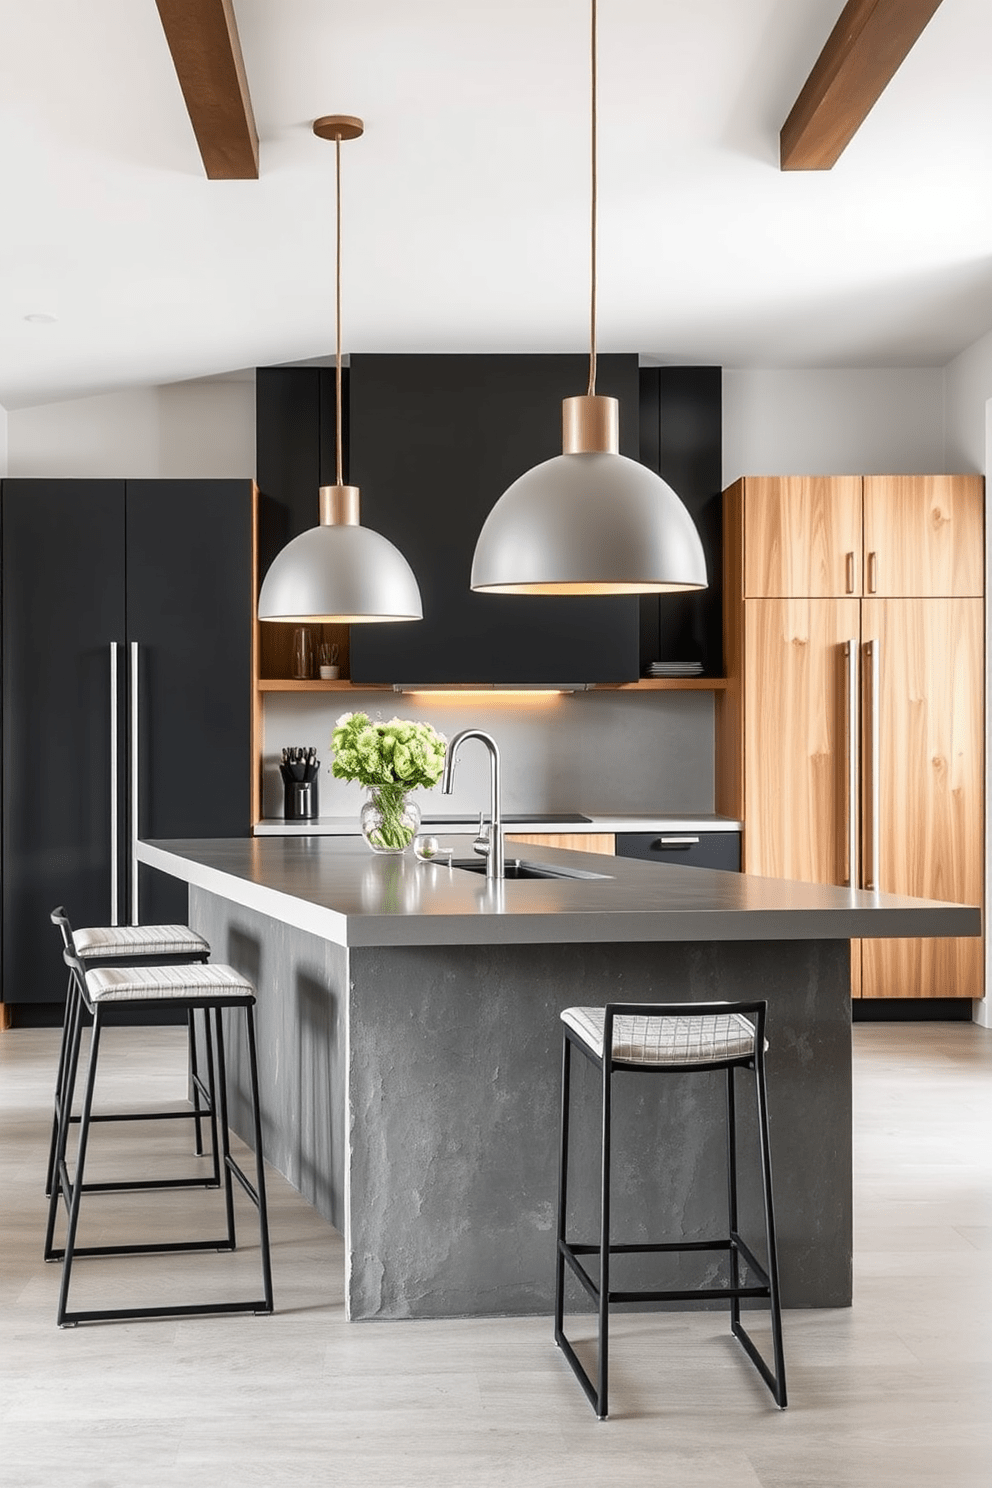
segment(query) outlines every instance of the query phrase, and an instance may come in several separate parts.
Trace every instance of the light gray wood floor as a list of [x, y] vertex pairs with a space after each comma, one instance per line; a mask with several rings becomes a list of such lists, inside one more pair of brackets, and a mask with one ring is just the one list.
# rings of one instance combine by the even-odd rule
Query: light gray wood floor
[[[278, 1175], [269, 1174], [277, 1315], [55, 1328], [59, 1268], [40, 1261], [45, 1215], [42, 1185], [57, 1034], [17, 1029], [0, 1038], [0, 1485], [20, 1488], [151, 1488], [195, 1481], [207, 1488], [306, 1488], [545, 1488], [669, 1485], [673, 1488], [862, 1488], [990, 1488], [992, 1460], [992, 1034], [970, 1024], [859, 1026], [855, 1029], [855, 1307], [847, 1310], [785, 1314], [790, 1407], [780, 1414], [717, 1313], [626, 1316], [616, 1322], [611, 1357], [611, 1419], [598, 1423], [551, 1340], [549, 1321], [531, 1319], [347, 1324], [342, 1307], [343, 1250], [336, 1235]], [[80, 1261], [78, 1299], [216, 1295], [227, 1286], [253, 1287], [257, 1257], [249, 1205], [240, 1210], [245, 1247], [235, 1256]], [[115, 1101], [182, 1101], [185, 1041], [171, 1031], [112, 1033], [107, 1048], [108, 1089]], [[203, 1234], [205, 1197], [92, 1198], [85, 1240], [155, 1228]], [[178, 1124], [99, 1129], [106, 1170], [172, 1153], [178, 1167], [189, 1148]]]

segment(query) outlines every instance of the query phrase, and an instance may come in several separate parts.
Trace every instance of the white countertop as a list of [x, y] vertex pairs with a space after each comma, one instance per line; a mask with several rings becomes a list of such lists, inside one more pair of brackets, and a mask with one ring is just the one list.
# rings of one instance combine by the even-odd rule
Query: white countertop
[[[525, 820], [509, 811], [503, 814], [503, 827], [506, 832], [556, 834], [629, 833], [656, 832], [697, 833], [741, 830], [740, 821], [710, 813], [681, 815], [608, 813], [588, 811], [581, 812], [588, 819], [582, 822], [555, 818], [552, 812], [545, 813], [540, 821], [534, 821], [534, 813], [527, 813]], [[359, 836], [358, 814], [347, 816], [323, 816], [312, 822], [288, 822], [281, 818], [265, 818], [254, 825], [253, 832], [255, 836]], [[448, 816], [449, 820], [439, 821], [424, 810], [422, 818], [424, 827], [436, 832], [470, 830], [476, 826], [478, 814], [460, 817], [461, 826], [451, 820], [440, 803], [436, 809], [438, 817]]]

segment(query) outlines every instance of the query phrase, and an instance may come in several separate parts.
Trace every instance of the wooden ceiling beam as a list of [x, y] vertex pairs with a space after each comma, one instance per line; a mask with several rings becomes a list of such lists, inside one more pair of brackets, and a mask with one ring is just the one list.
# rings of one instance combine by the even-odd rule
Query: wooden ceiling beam
[[155, 0], [208, 179], [258, 179], [258, 138], [251, 104], [232, 0]]
[[834, 165], [867, 116], [939, 6], [942, 0], [848, 0], [780, 133], [780, 164], [782, 170], [828, 170]]

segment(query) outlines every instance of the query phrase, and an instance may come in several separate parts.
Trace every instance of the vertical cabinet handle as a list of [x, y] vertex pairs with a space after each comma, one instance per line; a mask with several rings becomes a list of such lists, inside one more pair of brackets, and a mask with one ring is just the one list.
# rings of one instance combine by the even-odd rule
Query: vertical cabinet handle
[[109, 815], [110, 837], [110, 925], [116, 927], [119, 922], [119, 892], [120, 870], [119, 816], [118, 807], [119, 778], [118, 774], [119, 746], [118, 694], [119, 674], [118, 642], [110, 642], [109, 713], [110, 795], [110, 811]]
[[868, 555], [868, 592], [874, 594], [877, 589], [877, 555], [875, 551], [870, 551]]
[[880, 731], [879, 707], [880, 695], [880, 642], [876, 639], [866, 643], [865, 650], [869, 665], [870, 687], [870, 850], [868, 857], [868, 874], [865, 885], [867, 889], [878, 891], [880, 874]]
[[139, 648], [137, 642], [130, 642], [130, 751], [130, 881], [131, 925], [139, 925], [139, 898], [137, 844], [138, 840], [139, 768], [139, 718], [138, 695], [139, 669]]
[[846, 643], [845, 650], [847, 660], [848, 676], [846, 720], [847, 724], [847, 792], [848, 796], [847, 845], [847, 885], [853, 889], [857, 884], [857, 816], [858, 750], [857, 732], [858, 716], [857, 674], [858, 670], [858, 638], [854, 637]]
[[853, 551], [849, 551], [846, 555], [846, 590], [847, 594], [854, 594], [854, 573], [855, 555]]

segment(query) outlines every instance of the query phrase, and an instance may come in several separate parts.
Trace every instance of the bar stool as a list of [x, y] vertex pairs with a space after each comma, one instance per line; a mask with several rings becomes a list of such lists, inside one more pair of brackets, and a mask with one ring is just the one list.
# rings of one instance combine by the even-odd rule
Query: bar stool
[[[187, 926], [175, 924], [133, 926], [87, 927], [74, 931], [61, 905], [50, 911], [51, 922], [60, 930], [64, 949], [73, 950], [88, 969], [106, 965], [164, 965], [208, 962], [212, 950], [206, 939]], [[199, 1075], [194, 1014], [191, 1009], [187, 1017], [192, 1111], [93, 1114], [92, 1121], [193, 1119], [195, 1130], [194, 1155], [203, 1155], [201, 1117], [211, 1114], [208, 1093]], [[74, 975], [70, 969], [68, 983], [53, 1106], [53, 1118], [44, 1194], [50, 1196], [54, 1169], [58, 1127], [64, 1096], [66, 1060], [74, 1019], [84, 1014]], [[177, 1186], [219, 1186], [219, 1174], [216, 1168], [216, 1132], [211, 1148], [215, 1158], [215, 1169], [209, 1177], [183, 1180]]]
[[[787, 1404], [771, 1176], [764, 1063], [766, 1002], [747, 1003], [643, 1004], [611, 1003], [603, 1007], [572, 1007], [563, 1011], [563, 1054], [554, 1336], [601, 1420], [608, 1415], [609, 1308], [612, 1303], [686, 1301], [708, 1298], [729, 1301], [732, 1334], [737, 1337], [781, 1408]], [[728, 1231], [726, 1238], [678, 1243], [614, 1244], [610, 1229], [611, 1124], [613, 1077], [618, 1073], [681, 1075], [718, 1070], [727, 1071]], [[578, 1244], [566, 1238], [571, 1049], [574, 1045], [602, 1074], [602, 1124], [600, 1242]], [[763, 1267], [738, 1231], [738, 1178], [735, 1070], [753, 1071], [756, 1093], [767, 1263]], [[682, 1289], [619, 1291], [610, 1286], [610, 1258], [618, 1254], [702, 1252], [728, 1253], [728, 1284]], [[598, 1379], [593, 1383], [564, 1334], [564, 1287], [566, 1263], [591, 1298], [598, 1312]], [[766, 1298], [770, 1305], [774, 1370], [769, 1368], [741, 1322], [741, 1298]], [[598, 1281], [588, 1273], [580, 1257], [599, 1256]], [[741, 1285], [741, 1262], [754, 1281]]]
[[[73, 1326], [82, 1322], [240, 1312], [271, 1313], [273, 1301], [253, 1012], [255, 1000], [253, 984], [231, 967], [215, 963], [178, 966], [102, 967], [88, 970], [76, 952], [66, 947], [64, 959], [73, 972], [79, 1001], [93, 1020], [74, 1174], [69, 1178], [66, 1151], [82, 1035], [82, 1017], [75, 1017], [66, 1057], [66, 1075], [57, 1136], [56, 1158], [44, 1252], [44, 1259], [64, 1261], [57, 1317], [58, 1326]], [[208, 1240], [78, 1247], [76, 1243], [82, 1196], [92, 1191], [84, 1176], [102, 1032], [110, 1009], [124, 1005], [161, 1010], [170, 1007], [203, 1012], [212, 1035], [208, 1051], [210, 1066], [206, 1086], [216, 1110], [226, 1214], [226, 1235]], [[250, 1300], [70, 1311], [68, 1303], [73, 1262], [77, 1257], [236, 1249], [233, 1181], [235, 1177], [258, 1212], [263, 1296]], [[254, 1185], [231, 1154], [228, 1131], [227, 1080], [222, 1012], [225, 1008], [244, 1011], [255, 1156]], [[65, 1246], [53, 1245], [60, 1200], [68, 1213]], [[158, 1180], [144, 1180], [120, 1186], [136, 1189], [160, 1187]]]

